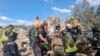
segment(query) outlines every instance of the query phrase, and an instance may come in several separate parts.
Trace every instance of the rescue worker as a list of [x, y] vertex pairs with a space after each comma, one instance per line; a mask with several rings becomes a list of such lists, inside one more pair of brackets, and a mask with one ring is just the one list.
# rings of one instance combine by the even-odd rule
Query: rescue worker
[[29, 36], [30, 44], [34, 52], [34, 55], [37, 56], [42, 56], [41, 51], [41, 49], [38, 42], [38, 36], [37, 38], [38, 30], [40, 28], [33, 26], [32, 29], [29, 30]]
[[15, 42], [16, 38], [17, 40], [17, 33], [16, 33], [13, 31], [14, 27], [13, 25], [9, 25], [4, 31], [2, 38], [4, 39], [2, 39], [3, 45], [3, 49], [4, 53], [3, 51], [3, 56], [19, 56], [18, 49], [18, 47], [16, 43]]
[[76, 56], [77, 47], [74, 40], [73, 39], [72, 33], [71, 32], [71, 28], [72, 28], [71, 24], [67, 23], [69, 24], [67, 25], [64, 32], [62, 32], [63, 36], [64, 49], [65, 52], [67, 56]]
[[98, 29], [99, 28], [94, 26], [92, 29], [93, 35], [94, 39], [95, 38], [93, 42], [92, 41], [92, 46], [94, 46], [94, 49], [98, 50], [97, 51], [96, 55], [94, 56], [100, 56], [100, 30]]
[[39, 43], [41, 50], [42, 56], [47, 55], [47, 52], [49, 48], [48, 35], [48, 33], [47, 24], [42, 24], [39, 29], [38, 36], [37, 34], [39, 42]]
[[53, 40], [54, 44], [54, 56], [64, 56], [64, 51], [63, 44], [63, 40], [61, 34], [61, 27], [59, 22], [55, 27], [55, 31]]
[[[41, 25], [42, 28], [46, 28], [44, 29], [47, 33], [47, 37], [46, 37], [49, 44], [49, 50], [53, 50], [53, 44], [52, 37], [49, 36], [49, 34], [48, 25], [46, 21], [43, 21], [43, 23]], [[48, 28], [45, 27], [46, 25], [47, 27]]]
[[72, 24], [72, 28], [71, 32], [73, 37], [74, 37], [74, 40], [76, 43], [78, 36], [82, 34], [82, 29], [83, 31], [82, 27], [78, 21], [78, 20], [73, 17], [71, 17], [70, 22], [71, 26]]

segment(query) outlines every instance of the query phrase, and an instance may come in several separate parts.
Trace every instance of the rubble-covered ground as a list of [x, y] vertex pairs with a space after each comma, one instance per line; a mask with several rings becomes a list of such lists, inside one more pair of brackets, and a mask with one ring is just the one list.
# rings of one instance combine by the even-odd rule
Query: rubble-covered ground
[[[18, 26], [15, 26], [15, 29], [13, 30], [18, 33], [18, 39], [16, 41], [17, 44], [18, 44], [18, 47], [19, 47], [19, 51], [22, 56], [35, 56], [33, 55], [33, 51], [31, 47], [29, 46], [29, 39], [27, 35], [28, 35], [28, 29], [31, 28], [31, 26], [19, 25]], [[51, 24], [53, 24], [54, 22], [58, 21], [58, 18], [53, 16], [51, 17], [47, 21], [48, 22], [48, 27], [50, 29], [51, 28]], [[0, 54], [2, 54], [3, 51], [2, 49], [2, 46], [1, 46], [2, 44], [0, 44]], [[64, 22], [62, 21], [62, 24], [60, 24], [64, 26]], [[59, 43], [59, 40], [57, 41], [57, 43]], [[52, 53], [52, 51], [50, 51]], [[0, 31], [1, 32], [1, 31]], [[50, 34], [51, 34], [51, 33]], [[56, 42], [56, 41], [55, 42]]]
[[[18, 28], [14, 30], [18, 33], [18, 40], [17, 38], [16, 42], [18, 45], [20, 54], [22, 55], [20, 56], [34, 56], [32, 48], [29, 46], [29, 39], [27, 35], [28, 35], [28, 30], [25, 30], [21, 28]], [[3, 56], [2, 43], [0, 43], [0, 56]], [[86, 55], [81, 53], [77, 53], [77, 56], [88, 56]], [[94, 56], [95, 52], [97, 51], [93, 50], [91, 51], [93, 55], [90, 56]], [[59, 39], [58, 41], [56, 40], [57, 43], [59, 43]], [[52, 52], [52, 51], [51, 50], [51, 52]]]

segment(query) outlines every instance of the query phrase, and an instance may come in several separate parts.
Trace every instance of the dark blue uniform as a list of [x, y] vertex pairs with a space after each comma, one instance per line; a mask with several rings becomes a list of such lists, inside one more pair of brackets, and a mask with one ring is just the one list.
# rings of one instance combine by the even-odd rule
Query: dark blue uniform
[[10, 31], [6, 31], [5, 34], [8, 38], [8, 41], [4, 41], [3, 44], [3, 48], [4, 52], [3, 56], [19, 56], [18, 49], [18, 47], [16, 43], [15, 42], [15, 41], [17, 37], [17, 33]]

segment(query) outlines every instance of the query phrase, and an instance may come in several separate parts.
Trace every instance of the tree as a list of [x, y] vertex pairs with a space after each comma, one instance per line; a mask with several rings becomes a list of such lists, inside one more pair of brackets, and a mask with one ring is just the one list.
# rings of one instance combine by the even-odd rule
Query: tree
[[100, 16], [100, 5], [99, 5], [96, 12], [96, 16]]
[[100, 28], [100, 5], [99, 5], [96, 12], [95, 16], [94, 25], [95, 26], [99, 28]]
[[94, 16], [95, 16], [93, 11], [92, 8], [88, 8], [85, 12], [86, 16], [85, 14], [86, 19], [85, 22], [85, 27], [88, 27], [85, 29], [90, 30], [91, 30], [92, 25], [93, 27], [94, 20]]
[[75, 5], [75, 8], [73, 10], [73, 16], [77, 17], [80, 21], [82, 25], [86, 31], [91, 29], [91, 28], [93, 25], [94, 18], [94, 14], [93, 7], [91, 7], [89, 2], [86, 1], [88, 0], [81, 0], [83, 1]]
[[89, 7], [90, 9], [90, 2], [89, 4], [86, 0], [82, 0], [82, 2], [76, 4], [73, 10], [73, 16], [78, 17], [78, 19], [81, 19], [79, 20], [84, 21], [86, 19], [85, 16], [85, 9], [86, 11]]

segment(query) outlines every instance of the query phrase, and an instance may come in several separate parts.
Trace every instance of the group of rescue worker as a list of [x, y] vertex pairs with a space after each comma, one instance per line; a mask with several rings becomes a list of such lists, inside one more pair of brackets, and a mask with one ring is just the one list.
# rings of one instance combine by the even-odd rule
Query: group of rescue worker
[[[64, 29], [62, 31], [60, 23], [57, 23], [54, 27], [53, 32], [54, 30], [54, 35], [50, 36], [49, 33], [48, 25], [46, 21], [43, 21], [42, 24], [38, 23], [34, 24], [34, 25], [29, 31], [29, 35], [28, 33], [30, 44], [31, 48], [32, 47], [34, 54], [34, 56], [48, 56], [50, 55], [46, 53], [50, 50], [54, 51], [54, 54], [54, 56], [76, 56], [77, 51], [78, 53], [79, 48], [77, 43], [76, 43], [78, 38], [83, 34], [82, 30], [82, 26], [79, 24], [78, 20], [73, 17], [71, 17], [71, 18], [66, 24]], [[5, 56], [20, 56], [18, 49], [18, 47], [15, 41], [17, 38], [17, 33], [13, 31], [14, 27], [13, 25], [10, 25], [4, 29], [3, 34], [0, 38], [1, 42], [2, 41], [4, 54], [2, 55]], [[93, 41], [91, 41], [92, 48], [97, 50], [97, 52], [95, 56], [99, 56], [100, 54], [100, 30], [98, 28], [94, 27], [91, 30], [93, 34], [93, 38], [96, 38], [94, 39], [96, 40], [89, 39]], [[56, 38], [61, 39], [62, 45], [58, 45], [58, 46], [62, 46], [63, 47], [63, 51], [64, 53], [56, 51], [53, 50], [55, 49], [53, 48], [57, 45], [53, 42], [55, 41], [52, 39]], [[38, 19], [37, 20], [38, 22]], [[56, 53], [57, 52], [59, 53]]]

